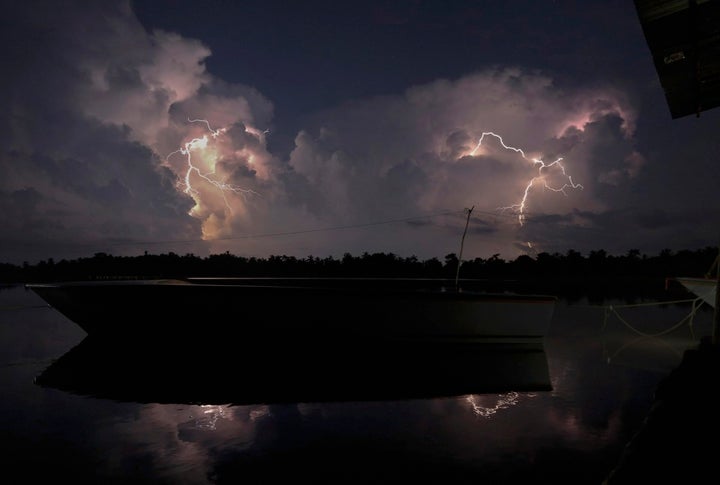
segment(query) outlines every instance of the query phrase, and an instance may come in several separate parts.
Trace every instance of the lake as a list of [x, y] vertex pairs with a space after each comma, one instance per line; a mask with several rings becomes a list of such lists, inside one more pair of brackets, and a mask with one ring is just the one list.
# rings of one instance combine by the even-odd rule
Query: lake
[[[285, 379], [283, 371], [305, 366], [301, 352], [290, 357], [253, 354], [252, 359], [220, 359], [206, 348], [201, 362], [159, 352], [149, 359], [132, 348], [106, 348], [88, 345], [84, 332], [21, 285], [0, 289], [0, 412], [5, 475], [20, 483], [66, 480], [70, 483], [166, 483], [170, 484], [281, 483], [298, 480], [319, 483], [394, 483], [420, 480], [433, 483], [601, 483], [620, 458], [625, 445], [639, 429], [651, 405], [656, 385], [680, 363], [684, 350], [696, 346], [700, 337], [711, 334], [712, 309], [702, 306], [690, 322], [690, 302], [659, 305], [646, 301], [614, 301], [560, 300], [542, 352], [501, 355], [476, 355], [450, 360], [432, 354], [417, 358], [418, 375], [382, 374], [388, 368], [370, 366], [375, 378], [365, 379], [329, 359], [306, 369], [307, 382]], [[436, 365], [452, 372], [455, 388], [430, 378]], [[453, 390], [472, 390], [475, 377], [478, 391], [453, 394]], [[373, 384], [383, 384], [374, 395]]]

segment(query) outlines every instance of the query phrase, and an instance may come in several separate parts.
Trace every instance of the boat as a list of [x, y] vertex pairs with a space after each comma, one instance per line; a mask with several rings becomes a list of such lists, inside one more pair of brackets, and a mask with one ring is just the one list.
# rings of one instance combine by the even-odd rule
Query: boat
[[88, 335], [135, 339], [158, 337], [164, 340], [210, 337], [213, 342], [228, 339], [248, 342], [269, 343], [280, 341], [355, 342], [461, 342], [506, 343], [541, 342], [549, 329], [557, 298], [551, 295], [491, 292], [442, 280], [390, 278], [188, 278], [178, 279], [76, 281], [32, 284], [25, 285], [53, 308], [83, 329]]
[[703, 277], [691, 277], [683, 276], [670, 278], [683, 286], [686, 290], [695, 295], [713, 308], [716, 308], [717, 287], [719, 279], [718, 271], [720, 271], [720, 250]]
[[675, 277], [673, 279], [682, 285], [687, 290], [715, 309], [716, 303], [717, 280], [715, 279], [700, 277]]

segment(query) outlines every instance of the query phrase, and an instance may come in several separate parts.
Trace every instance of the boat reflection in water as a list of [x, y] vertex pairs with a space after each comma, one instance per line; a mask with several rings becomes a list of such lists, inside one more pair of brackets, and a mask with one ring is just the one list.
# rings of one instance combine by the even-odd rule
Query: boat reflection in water
[[35, 380], [37, 385], [82, 395], [124, 402], [190, 404], [235, 404], [239, 405], [313, 402], [387, 400], [444, 397], [488, 393], [551, 391], [546, 353], [541, 343], [503, 344], [418, 344], [407, 346], [397, 344], [330, 346], [301, 342], [294, 345], [284, 340], [271, 348], [254, 345], [249, 348], [233, 343], [212, 346], [205, 342], [176, 342], [172, 347], [148, 342], [142, 344], [95, 338], [90, 336], [46, 368]]

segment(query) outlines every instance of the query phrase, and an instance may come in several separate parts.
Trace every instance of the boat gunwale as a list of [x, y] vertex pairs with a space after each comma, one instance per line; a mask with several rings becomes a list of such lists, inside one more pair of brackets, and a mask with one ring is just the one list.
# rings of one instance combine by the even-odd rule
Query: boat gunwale
[[[252, 291], [266, 290], [270, 292], [300, 292], [308, 294], [319, 293], [338, 296], [344, 295], [395, 297], [424, 297], [474, 301], [491, 301], [519, 303], [555, 303], [558, 299], [556, 295], [533, 293], [499, 292], [457, 289], [441, 287], [399, 287], [341, 286], [312, 286], [296, 285], [205, 283], [194, 283], [192, 279], [148, 279], [146, 280], [91, 280], [25, 284], [27, 289], [58, 289], [89, 288], [126, 288], [135, 286], [139, 288], [157, 288], [162, 287], [195, 288], [210, 291], [214, 289], [236, 290], [245, 289]], [[307, 280], [328, 282], [359, 281], [366, 283], [381, 281], [441, 282], [446, 280], [422, 279], [390, 279], [366, 278], [358, 279], [336, 278], [241, 278], [234, 281], [290, 281]]]

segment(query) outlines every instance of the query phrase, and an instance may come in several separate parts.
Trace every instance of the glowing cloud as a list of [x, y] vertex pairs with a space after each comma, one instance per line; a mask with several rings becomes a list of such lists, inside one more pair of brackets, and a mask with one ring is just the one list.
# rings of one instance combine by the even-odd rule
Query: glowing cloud
[[[247, 195], [259, 195], [258, 191], [238, 185], [232, 181], [237, 177], [236, 171], [239, 162], [244, 164], [245, 172], [251, 180], [260, 174], [262, 179], [269, 176], [267, 169], [263, 164], [255, 164], [265, 156], [246, 144], [236, 145], [232, 140], [234, 132], [237, 139], [238, 131], [244, 137], [254, 138], [259, 144], [263, 144], [265, 132], [246, 126], [233, 126], [213, 129], [209, 121], [202, 119], [188, 119], [188, 122], [204, 126], [206, 132], [201, 135], [194, 136], [192, 132], [179, 149], [169, 154], [164, 161], [164, 165], [178, 175], [177, 188], [194, 199], [195, 204], [189, 212], [190, 215], [203, 220], [203, 238], [207, 240], [223, 236], [232, 232], [230, 223], [238, 211], [243, 211], [244, 207], [241, 202], [229, 200], [228, 195], [239, 195], [244, 202]], [[181, 165], [172, 161], [179, 155], [183, 156]], [[222, 208], [217, 205], [218, 199], [222, 201]]]
[[[185, 143], [183, 147], [167, 156], [166, 161], [175, 154], [179, 153], [185, 156], [187, 161], [187, 170], [180, 186], [184, 187], [183, 191], [195, 199], [196, 207], [200, 204], [200, 192], [192, 186], [192, 175], [196, 176], [219, 189], [228, 210], [233, 211], [225, 196], [225, 191], [243, 195], [255, 192], [249, 189], [245, 189], [216, 179], [216, 168], [221, 155], [213, 146], [207, 146], [210, 141], [207, 134], [199, 138], [195, 138]], [[210, 137], [214, 140], [226, 132], [226, 127], [214, 131], [207, 120], [187, 120], [192, 123], [196, 122], [205, 123], [210, 133]], [[205, 167], [205, 171], [193, 162], [193, 152], [199, 157]]]
[[[621, 187], [641, 170], [642, 160], [637, 154], [632, 136], [634, 110], [611, 90], [558, 90], [549, 77], [513, 68], [483, 71], [454, 80], [442, 80], [412, 87], [400, 95], [357, 100], [320, 113], [298, 136], [288, 162], [295, 178], [304, 182], [286, 186], [295, 200], [334, 223], [339, 221], [395, 218], [405, 215], [475, 207], [468, 238], [468, 253], [517, 255], [532, 246], [538, 251], [545, 251], [549, 242], [561, 241], [557, 223], [572, 220], [579, 211], [602, 211], [613, 204], [614, 187]], [[464, 221], [459, 217], [416, 225], [426, 231], [412, 239], [416, 252], [424, 255], [421, 245], [442, 254], [457, 251], [457, 242]], [[532, 214], [537, 220], [554, 221], [550, 239], [529, 221]], [[437, 228], [437, 234], [430, 234], [431, 225]], [[521, 146], [509, 140], [522, 140]]]

